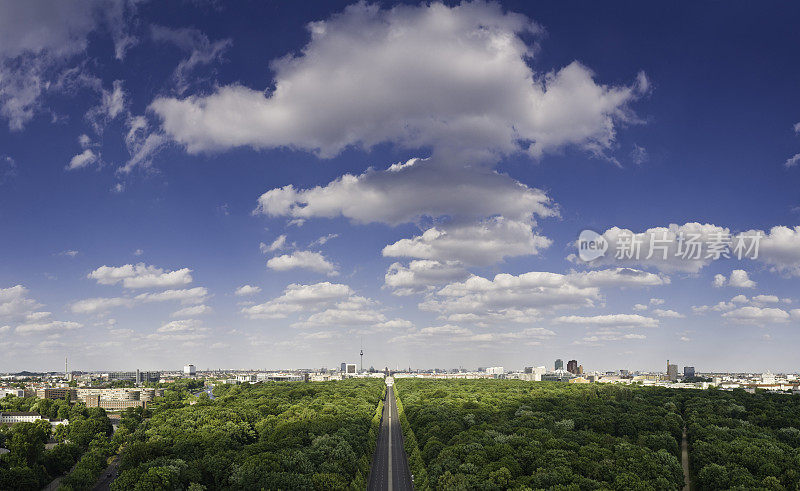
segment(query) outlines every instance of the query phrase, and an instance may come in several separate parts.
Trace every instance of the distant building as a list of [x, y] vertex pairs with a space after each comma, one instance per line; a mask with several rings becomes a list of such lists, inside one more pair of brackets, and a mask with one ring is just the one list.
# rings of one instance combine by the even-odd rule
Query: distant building
[[558, 369], [553, 372], [546, 373], [541, 376], [541, 381], [552, 381], [567, 382], [573, 378], [573, 374], [567, 371], [562, 369]]
[[340, 367], [340, 371], [342, 372], [346, 372], [347, 363], [343, 362], [342, 362]]
[[583, 365], [579, 365], [577, 370], [577, 374], [580, 375], [584, 374], [584, 369]]
[[0, 412], [0, 424], [7, 425], [11, 425], [24, 422], [33, 423], [40, 420], [48, 421], [53, 427], [61, 424], [68, 424], [68, 420], [62, 420], [43, 418], [40, 414], [33, 412]]
[[345, 373], [348, 374], [353, 374], [351, 375], [357, 374], [357, 365], [348, 363], [345, 367]]
[[568, 361], [567, 366], [567, 371], [573, 374], [577, 374], [578, 372], [578, 364], [577, 360], [572, 360]]
[[541, 381], [543, 376], [546, 372], [546, 367], [542, 366], [537, 367], [526, 367], [524, 372], [520, 378], [523, 380], [532, 381]]
[[694, 367], [686, 366], [683, 372], [684, 378], [691, 378], [695, 377], [695, 369]]
[[25, 397], [25, 390], [16, 388], [0, 388], [0, 398], [6, 397], [8, 395], [12, 395], [18, 397]]
[[49, 387], [36, 390], [36, 394], [38, 398], [47, 399], [58, 399], [72, 401], [76, 399], [76, 391], [74, 388], [66, 387]]
[[490, 375], [501, 375], [505, 374], [505, 372], [504, 367], [500, 366], [495, 366], [497, 367], [490, 367], [486, 368], [486, 373]]
[[188, 364], [183, 367], [184, 375], [187, 376], [192, 377], [196, 375], [196, 367], [192, 364]]
[[156, 397], [163, 396], [165, 389], [141, 388], [128, 388], [112, 389], [90, 388], [79, 388], [77, 391], [78, 399], [84, 402], [87, 407], [99, 407], [109, 410], [122, 410], [132, 407], [147, 407], [147, 403], [151, 402]]
[[563, 361], [562, 359], [556, 359], [555, 362], [554, 368], [556, 371], [561, 370], [563, 370], [564, 366]]
[[147, 382], [152, 383], [156, 383], [160, 381], [161, 373], [153, 371], [141, 371], [137, 369], [136, 371], [122, 372], [108, 372], [108, 381], [126, 381], [136, 383], [143, 383]]
[[677, 381], [678, 377], [678, 368], [677, 364], [670, 364], [668, 359], [667, 362], [667, 379], [670, 381]]

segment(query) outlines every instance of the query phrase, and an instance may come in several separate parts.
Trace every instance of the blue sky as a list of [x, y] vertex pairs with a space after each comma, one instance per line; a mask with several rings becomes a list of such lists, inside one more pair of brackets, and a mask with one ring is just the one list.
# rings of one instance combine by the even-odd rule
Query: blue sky
[[[218, 3], [61, 2], [61, 13], [46, 2], [0, 3], [0, 273], [0, 370], [59, 369], [66, 354], [75, 369], [210, 367], [261, 368], [321, 367], [355, 360], [363, 339], [366, 367], [550, 366], [555, 358], [578, 359], [588, 369], [661, 369], [667, 358], [702, 370], [794, 371], [800, 323], [800, 194], [800, 112], [797, 32], [790, 6], [744, 4], [530, 2], [422, 4]], [[716, 234], [762, 233], [756, 259], [618, 261], [613, 254], [588, 263], [576, 259], [575, 239], [586, 228], [604, 235], [612, 250], [626, 230], [644, 237], [701, 233], [704, 245]]]

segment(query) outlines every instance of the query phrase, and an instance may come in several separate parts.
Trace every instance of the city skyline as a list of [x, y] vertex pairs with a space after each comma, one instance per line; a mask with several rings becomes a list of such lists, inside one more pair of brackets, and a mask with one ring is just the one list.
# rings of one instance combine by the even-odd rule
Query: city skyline
[[[800, 340], [800, 100], [795, 96], [800, 77], [794, 58], [800, 35], [792, 20], [800, 5], [729, 5], [722, 16], [716, 4], [630, 5], [614, 9], [591, 3], [566, 12], [561, 2], [524, 2], [375, 5], [353, 2], [250, 4], [252, 12], [214, 4], [131, 2], [0, 3], [0, 231], [0, 372], [60, 370], [65, 353], [76, 372], [180, 366], [293, 368], [356, 363], [363, 348], [366, 367], [551, 366], [554, 359], [576, 360], [587, 369], [662, 371], [666, 360], [704, 372], [797, 372], [795, 347]], [[728, 240], [727, 258], [717, 248]]]

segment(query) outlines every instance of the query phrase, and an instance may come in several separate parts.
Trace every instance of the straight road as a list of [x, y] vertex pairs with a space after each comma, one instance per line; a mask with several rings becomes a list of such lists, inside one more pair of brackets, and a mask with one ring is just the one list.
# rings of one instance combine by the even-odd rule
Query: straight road
[[403, 439], [399, 416], [392, 385], [387, 387], [380, 432], [377, 441], [375, 453], [373, 457], [368, 486], [368, 491], [402, 491], [413, 490], [413, 484], [411, 475], [403, 445]]

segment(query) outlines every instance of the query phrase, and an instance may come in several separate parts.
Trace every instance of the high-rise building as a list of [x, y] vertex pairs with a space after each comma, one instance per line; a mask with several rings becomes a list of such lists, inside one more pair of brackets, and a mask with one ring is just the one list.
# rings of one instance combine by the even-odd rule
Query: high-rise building
[[344, 362], [342, 362], [340, 366], [340, 371], [345, 373], [347, 364]]
[[695, 369], [694, 367], [686, 366], [683, 372], [684, 378], [690, 378], [695, 377]]
[[561, 359], [556, 359], [555, 362], [554, 369], [557, 370], [563, 370], [564, 365], [563, 364], [563, 360]]
[[668, 359], [667, 362], [667, 379], [671, 381], [677, 381], [678, 375], [678, 368], [677, 364], [670, 364]]
[[196, 367], [192, 364], [188, 364], [183, 367], [184, 374], [185, 376], [189, 376], [191, 377], [196, 375]]
[[567, 366], [567, 371], [573, 374], [577, 374], [578, 372], [578, 364], [577, 360], [572, 360], [568, 361]]

